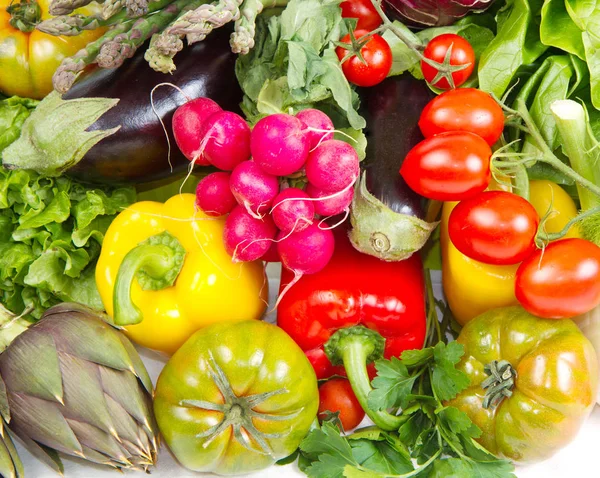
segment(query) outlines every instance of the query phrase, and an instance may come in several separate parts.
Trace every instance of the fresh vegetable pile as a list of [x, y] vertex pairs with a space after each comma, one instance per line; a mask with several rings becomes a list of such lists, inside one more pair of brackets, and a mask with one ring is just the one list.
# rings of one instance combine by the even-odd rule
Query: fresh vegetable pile
[[[390, 0], [104, 0], [24, 0], [0, 4], [0, 258], [0, 475], [25, 476], [14, 439], [60, 473], [62, 454], [123, 470], [152, 471], [161, 440], [183, 467], [196, 472], [241, 475], [291, 463], [310, 478], [516, 477], [520, 465], [545, 461], [574, 440], [600, 398], [600, 80], [595, 35], [599, 8], [579, 0], [416, 1]], [[163, 355], [166, 364], [154, 386], [133, 343]], [[266, 263], [281, 270], [277, 298], [270, 304]], [[434, 295], [433, 281], [441, 276], [443, 297]]]

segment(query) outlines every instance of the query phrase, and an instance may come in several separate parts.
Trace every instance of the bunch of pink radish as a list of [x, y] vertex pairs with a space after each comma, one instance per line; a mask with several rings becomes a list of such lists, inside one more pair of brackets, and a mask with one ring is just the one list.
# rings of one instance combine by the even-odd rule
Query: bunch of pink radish
[[[196, 189], [196, 204], [208, 216], [228, 215], [223, 238], [226, 249], [235, 262], [261, 260], [272, 262], [280, 261], [298, 276], [314, 273], [325, 267], [333, 254], [334, 238], [330, 228], [322, 219], [347, 212], [353, 197], [353, 186], [359, 175], [359, 159], [353, 147], [345, 142], [333, 139], [334, 126], [330, 118], [319, 110], [311, 109], [303, 110], [294, 116], [286, 114], [274, 114], [261, 119], [252, 130], [241, 116], [223, 110], [213, 101], [206, 98], [199, 98], [182, 105], [173, 116], [173, 130], [176, 141], [183, 154], [196, 164], [211, 165], [221, 170], [202, 179]], [[305, 176], [307, 181], [305, 189], [287, 186], [289, 177]]]

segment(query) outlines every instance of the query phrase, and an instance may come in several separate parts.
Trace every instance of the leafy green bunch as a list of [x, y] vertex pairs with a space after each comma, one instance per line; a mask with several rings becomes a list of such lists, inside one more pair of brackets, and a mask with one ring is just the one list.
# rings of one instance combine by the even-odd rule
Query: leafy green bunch
[[[11, 311], [20, 314], [26, 310], [35, 318], [39, 318], [46, 309], [60, 302], [78, 302], [100, 311], [104, 308], [95, 283], [95, 264], [99, 255], [104, 234], [117, 213], [135, 201], [135, 192], [133, 188], [90, 187], [66, 177], [49, 178], [27, 170], [10, 171], [0, 168], [0, 302]], [[0, 152], [19, 137], [22, 124], [36, 105], [35, 101], [13, 97], [0, 102]]]
[[468, 387], [470, 382], [466, 374], [455, 367], [464, 353], [463, 346], [456, 342], [449, 343], [439, 342], [434, 346], [418, 350], [405, 351], [400, 358], [376, 361], [377, 376], [372, 383], [374, 388], [368, 398], [370, 408], [375, 410], [392, 409], [399, 410], [403, 423], [396, 432], [386, 432], [374, 427], [361, 429], [348, 436], [342, 436], [334, 421], [327, 421], [319, 428], [313, 429], [301, 444], [299, 462], [301, 469], [311, 478], [390, 478], [419, 477], [446, 478], [450, 476], [458, 478], [514, 478], [513, 465], [508, 461], [499, 459], [482, 447], [476, 440], [482, 432], [463, 411], [446, 403]]

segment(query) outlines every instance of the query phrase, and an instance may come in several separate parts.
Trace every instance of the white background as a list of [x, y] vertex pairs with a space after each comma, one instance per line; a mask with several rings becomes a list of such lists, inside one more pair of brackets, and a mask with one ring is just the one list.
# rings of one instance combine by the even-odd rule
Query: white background
[[[600, 407], [597, 406], [574, 442], [547, 461], [526, 467], [518, 468], [516, 472], [518, 478], [595, 478], [600, 477], [599, 463], [600, 459]], [[65, 478], [117, 478], [122, 475], [113, 470], [93, 465], [76, 459], [64, 458]], [[159, 454], [158, 465], [151, 470], [153, 477], [168, 478], [209, 477], [216, 476], [191, 472], [179, 466], [164, 445]], [[55, 478], [57, 475], [45, 465], [35, 459], [17, 443], [20, 454], [25, 466], [26, 477], [43, 478]], [[247, 478], [300, 478], [306, 476], [293, 464], [282, 467], [274, 466], [268, 469], [251, 475], [246, 475]], [[154, 384], [165, 362], [165, 358], [146, 350], [140, 350]], [[276, 270], [271, 266], [269, 269], [271, 300], [276, 293], [278, 287]], [[127, 472], [126, 477], [141, 478], [148, 475], [142, 473]], [[440, 292], [439, 282], [434, 279], [437, 296]], [[270, 316], [268, 320], [272, 321], [274, 317]]]

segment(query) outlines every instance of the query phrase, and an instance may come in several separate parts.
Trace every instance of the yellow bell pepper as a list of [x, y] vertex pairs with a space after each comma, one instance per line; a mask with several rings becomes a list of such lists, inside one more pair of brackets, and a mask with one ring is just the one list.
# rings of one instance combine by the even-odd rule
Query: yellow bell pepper
[[[504, 266], [485, 264], [465, 256], [450, 241], [448, 233], [448, 222], [450, 214], [458, 202], [447, 202], [443, 204], [440, 237], [442, 256], [442, 279], [444, 291], [448, 304], [456, 320], [462, 325], [481, 314], [491, 309], [518, 304], [514, 291], [516, 274], [519, 264]], [[577, 213], [577, 209], [572, 199], [561, 187], [549, 181], [530, 181], [530, 201], [540, 216], [544, 216], [552, 204], [552, 211], [546, 225], [546, 231], [550, 233], [559, 232]], [[572, 227], [567, 237], [578, 237], [578, 231]]]
[[194, 194], [175, 195], [165, 203], [146, 201], [136, 203], [117, 216], [106, 233], [96, 270], [96, 281], [104, 306], [117, 325], [123, 325], [128, 336], [137, 343], [152, 349], [172, 354], [195, 332], [202, 327], [213, 323], [260, 319], [267, 305], [268, 290], [262, 262], [244, 263], [233, 263], [222, 242], [225, 219], [208, 217], [195, 208]]
[[[87, 30], [76, 36], [53, 36], [35, 29], [35, 22], [52, 18], [48, 11], [51, 0], [32, 0], [28, 2], [24, 0], [0, 0], [0, 91], [8, 96], [14, 95], [37, 99], [41, 99], [52, 91], [52, 76], [63, 59], [72, 55], [103, 34], [107, 29]], [[76, 14], [91, 15], [99, 13], [101, 8], [95, 3], [76, 10]], [[12, 6], [11, 12], [6, 11]]]

